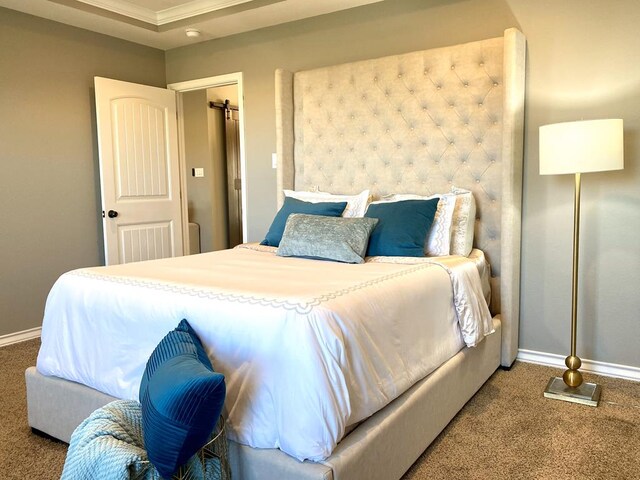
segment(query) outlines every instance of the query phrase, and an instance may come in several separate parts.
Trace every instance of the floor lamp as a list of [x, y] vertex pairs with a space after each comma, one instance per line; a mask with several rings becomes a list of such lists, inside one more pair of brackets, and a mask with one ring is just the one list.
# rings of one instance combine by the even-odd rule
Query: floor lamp
[[575, 180], [573, 247], [571, 341], [571, 354], [564, 359], [567, 369], [562, 378], [552, 377], [545, 390], [544, 395], [546, 397], [594, 406], [598, 405], [601, 389], [599, 385], [592, 383], [583, 383], [582, 375], [579, 369], [582, 363], [576, 352], [577, 307], [579, 247], [580, 203], [581, 173], [615, 170], [623, 170], [623, 121], [619, 119], [568, 122], [541, 126], [539, 133], [539, 146], [540, 174], [575, 174]]

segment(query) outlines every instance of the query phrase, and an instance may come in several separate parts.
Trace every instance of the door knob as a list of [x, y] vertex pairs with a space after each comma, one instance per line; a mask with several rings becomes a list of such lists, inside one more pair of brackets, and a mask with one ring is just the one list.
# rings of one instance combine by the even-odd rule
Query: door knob
[[108, 217], [111, 218], [116, 218], [118, 216], [118, 212], [113, 210], [109, 210], [108, 213]]

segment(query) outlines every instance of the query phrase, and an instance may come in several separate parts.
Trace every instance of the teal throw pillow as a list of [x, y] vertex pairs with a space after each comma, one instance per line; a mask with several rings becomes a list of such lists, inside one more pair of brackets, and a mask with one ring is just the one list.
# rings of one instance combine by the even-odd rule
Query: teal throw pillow
[[371, 235], [366, 256], [393, 256], [424, 257], [424, 245], [427, 233], [431, 227], [436, 212], [439, 199], [435, 198], [428, 200], [411, 200], [392, 202], [373, 203], [368, 207], [365, 217], [377, 218], [379, 222]]
[[306, 202], [286, 196], [283, 205], [276, 215], [271, 225], [265, 238], [260, 245], [264, 245], [278, 247], [283, 234], [287, 220], [290, 214], [295, 213], [336, 217], [341, 216], [347, 205], [347, 202], [324, 202], [316, 203]]
[[277, 252], [278, 256], [292, 256], [335, 261], [347, 263], [363, 263], [370, 234], [379, 220], [372, 218], [349, 218], [299, 214], [291, 214], [288, 219]]
[[139, 396], [141, 405], [144, 443], [150, 461], [164, 478], [171, 478], [180, 466], [184, 464], [207, 443], [214, 429], [222, 410], [226, 394], [225, 380], [223, 375], [214, 371], [210, 361], [197, 335], [186, 320], [182, 320], [176, 329], [170, 332], [162, 339], [149, 358], [141, 383]]

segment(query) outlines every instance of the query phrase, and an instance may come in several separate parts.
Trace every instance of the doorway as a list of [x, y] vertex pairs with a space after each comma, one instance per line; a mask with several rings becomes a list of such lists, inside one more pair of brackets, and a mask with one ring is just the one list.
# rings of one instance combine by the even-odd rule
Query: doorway
[[167, 85], [178, 93], [178, 125], [181, 155], [182, 204], [183, 210], [183, 236], [185, 240], [185, 254], [213, 251], [232, 247], [246, 240], [246, 195], [242, 90], [242, 74], [238, 73]]

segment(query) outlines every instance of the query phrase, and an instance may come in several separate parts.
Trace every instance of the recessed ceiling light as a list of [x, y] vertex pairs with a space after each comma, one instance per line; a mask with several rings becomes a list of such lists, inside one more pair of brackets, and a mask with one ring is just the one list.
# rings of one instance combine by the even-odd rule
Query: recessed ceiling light
[[187, 28], [185, 31], [186, 36], [192, 38], [198, 37], [201, 36], [201, 31], [195, 28]]

